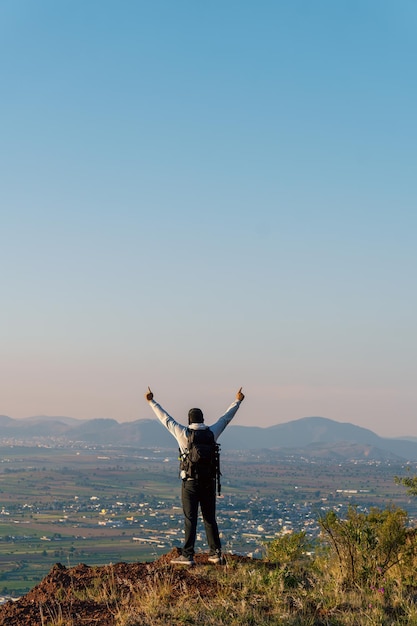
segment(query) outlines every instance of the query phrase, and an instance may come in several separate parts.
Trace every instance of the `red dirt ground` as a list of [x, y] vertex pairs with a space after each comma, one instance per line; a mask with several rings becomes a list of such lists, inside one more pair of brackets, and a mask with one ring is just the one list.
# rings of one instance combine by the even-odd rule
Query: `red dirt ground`
[[[57, 563], [39, 585], [16, 601], [8, 601], [0, 607], [0, 626], [40, 626], [48, 623], [64, 623], [82, 626], [115, 626], [116, 619], [108, 597], [99, 597], [106, 594], [96, 593], [97, 599], [84, 599], [85, 590], [93, 588], [97, 589], [104, 585], [110, 590], [116, 588], [118, 593], [125, 597], [168, 577], [173, 591], [181, 592], [186, 588], [188, 593], [198, 593], [201, 598], [216, 593], [217, 586], [216, 579], [205, 575], [204, 568], [221, 567], [208, 564], [206, 555], [195, 555], [196, 567], [172, 566], [169, 560], [178, 555], [178, 551], [174, 550], [151, 563], [122, 563], [98, 567], [92, 567], [82, 564], [69, 568]], [[251, 559], [228, 555], [227, 561], [246, 561]]]

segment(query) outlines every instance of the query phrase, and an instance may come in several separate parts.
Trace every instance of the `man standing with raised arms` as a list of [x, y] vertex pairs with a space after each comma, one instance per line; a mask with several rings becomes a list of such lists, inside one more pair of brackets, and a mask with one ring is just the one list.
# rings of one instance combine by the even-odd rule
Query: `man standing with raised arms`
[[[212, 563], [218, 564], [222, 562], [221, 545], [216, 517], [216, 476], [204, 479], [194, 478], [187, 476], [182, 476], [182, 489], [181, 493], [185, 528], [185, 538], [181, 556], [170, 562], [175, 564], [194, 565], [194, 547], [196, 538], [198, 514], [198, 508], [200, 505], [210, 552], [208, 560]], [[215, 442], [233, 418], [245, 396], [242, 392], [242, 388], [237, 392], [235, 400], [226, 411], [214, 424], [209, 427], [204, 424], [204, 418], [201, 409], [195, 408], [189, 410], [188, 417], [188, 426], [181, 425], [163, 409], [153, 398], [153, 394], [149, 387], [145, 397], [149, 404], [160, 421], [171, 433], [177, 441], [182, 457], [186, 457], [188, 450], [189, 435], [191, 431], [209, 430], [213, 433]]]

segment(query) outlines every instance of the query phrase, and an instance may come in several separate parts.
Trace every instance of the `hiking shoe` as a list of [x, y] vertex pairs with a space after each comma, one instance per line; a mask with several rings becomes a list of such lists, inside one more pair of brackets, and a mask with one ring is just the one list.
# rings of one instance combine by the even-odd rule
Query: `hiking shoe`
[[222, 555], [217, 553], [215, 554], [209, 555], [208, 560], [209, 563], [216, 564], [223, 564], [224, 560]]
[[179, 564], [189, 566], [191, 566], [195, 564], [195, 562], [192, 557], [188, 557], [183, 555], [180, 555], [180, 556], [170, 561], [171, 564]]

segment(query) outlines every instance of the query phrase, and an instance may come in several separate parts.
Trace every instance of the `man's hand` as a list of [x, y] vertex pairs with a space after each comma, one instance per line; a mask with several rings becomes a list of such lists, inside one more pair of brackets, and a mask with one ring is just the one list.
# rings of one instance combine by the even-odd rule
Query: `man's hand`
[[242, 386], [237, 393], [236, 396], [236, 400], [241, 401], [245, 398], [244, 394], [242, 392]]
[[145, 397], [147, 401], [151, 401], [153, 399], [153, 395], [152, 391], [151, 391], [149, 386], [148, 385], [148, 390], [145, 395]]

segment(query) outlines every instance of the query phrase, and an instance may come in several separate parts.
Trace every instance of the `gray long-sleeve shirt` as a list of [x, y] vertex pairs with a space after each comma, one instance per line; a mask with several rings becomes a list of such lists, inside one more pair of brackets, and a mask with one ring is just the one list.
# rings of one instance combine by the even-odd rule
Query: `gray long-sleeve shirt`
[[160, 421], [170, 432], [176, 439], [181, 452], [184, 453], [187, 447], [188, 438], [187, 437], [187, 429], [203, 429], [210, 428], [214, 435], [216, 441], [223, 431], [233, 418], [240, 406], [241, 401], [235, 400], [221, 417], [212, 425], [208, 426], [203, 423], [195, 423], [185, 426], [179, 423], [171, 416], [154, 400], [150, 400], [149, 403], [154, 412]]

